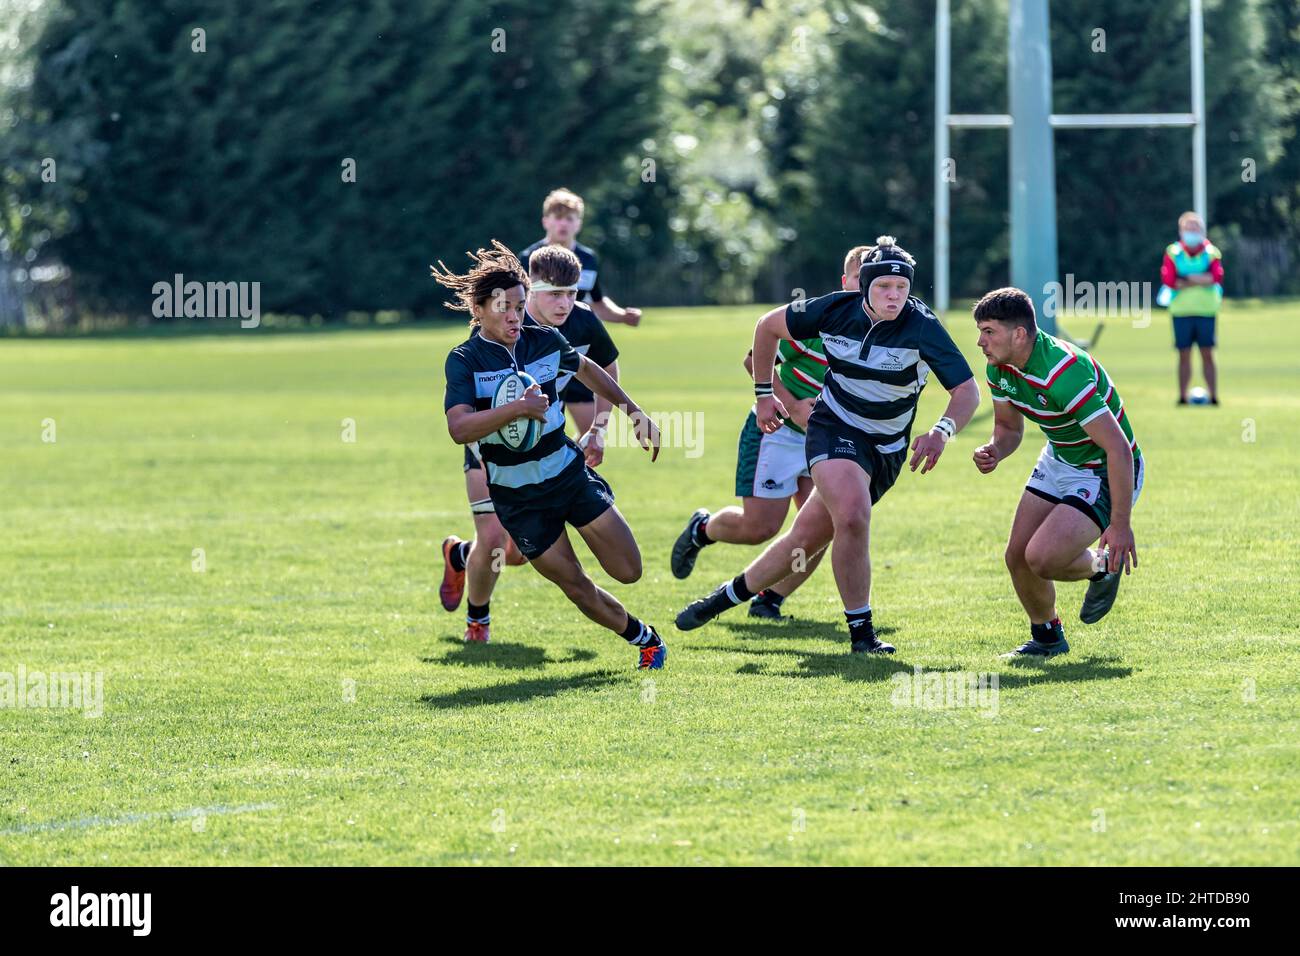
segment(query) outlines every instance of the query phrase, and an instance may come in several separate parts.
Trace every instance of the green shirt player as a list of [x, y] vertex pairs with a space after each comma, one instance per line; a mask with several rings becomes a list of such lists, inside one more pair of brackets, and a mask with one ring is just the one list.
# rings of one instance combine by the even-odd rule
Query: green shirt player
[[1055, 602], [1055, 581], [1090, 581], [1079, 618], [1089, 625], [1101, 619], [1115, 603], [1122, 569], [1127, 574], [1138, 564], [1130, 517], [1143, 485], [1144, 463], [1120, 394], [1101, 365], [1083, 350], [1037, 329], [1033, 300], [1020, 289], [1004, 288], [987, 293], [973, 309], [980, 347], [988, 361], [988, 382], [994, 404], [994, 429], [991, 441], [975, 450], [973, 460], [980, 472], [989, 474], [1020, 445], [1026, 418], [1040, 427], [1047, 439], [1016, 511], [1005, 556], [1015, 590], [1031, 621], [1031, 639], [1008, 655], [1048, 657], [1069, 652]]
[[[780, 340], [773, 391], [790, 414], [779, 428], [769, 434], [760, 430], [752, 407], [742, 427], [738, 443], [735, 490], [743, 505], [729, 506], [712, 513], [702, 508], [695, 511], [672, 549], [671, 570], [678, 579], [690, 576], [700, 550], [716, 542], [751, 545], [766, 542], [781, 532], [792, 499], [798, 510], [814, 489], [805, 458], [805, 425], [823, 388], [828, 362], [820, 337], [798, 341]], [[824, 553], [824, 548], [801, 563], [801, 569], [755, 595], [750, 604], [749, 616], [772, 619], [785, 619], [780, 610], [784, 599], [813, 574]], [[861, 256], [873, 247], [860, 244], [846, 253], [840, 287], [846, 291], [858, 291]], [[743, 360], [747, 372], [753, 376], [752, 351]]]

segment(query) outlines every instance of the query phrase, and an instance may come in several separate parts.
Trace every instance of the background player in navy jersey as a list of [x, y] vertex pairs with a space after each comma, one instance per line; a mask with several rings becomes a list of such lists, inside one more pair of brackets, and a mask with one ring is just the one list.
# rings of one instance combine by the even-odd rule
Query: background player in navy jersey
[[[582, 263], [574, 252], [559, 245], [549, 245], [533, 251], [528, 269], [532, 282], [527, 299], [528, 319], [559, 329], [573, 348], [606, 371], [613, 380], [618, 381], [618, 350], [604, 325], [595, 315], [591, 307], [577, 300]], [[611, 409], [610, 403], [599, 395], [593, 395], [573, 375], [561, 375], [557, 385], [561, 400], [578, 429], [578, 444], [584, 450], [587, 464], [594, 468], [603, 462], [605, 432]], [[580, 388], [594, 399], [589, 410], [568, 400], [576, 388]]]
[[[468, 542], [452, 534], [442, 541], [444, 568], [439, 594], [443, 608], [452, 612], [459, 607], [463, 594], [468, 593], [466, 641], [486, 643], [490, 640], [490, 599], [503, 564], [523, 564], [524, 559], [496, 517], [482, 464], [472, 446], [466, 445], [464, 466], [468, 494], [475, 527], [475, 538]], [[618, 381], [617, 350], [604, 326], [585, 305], [574, 302], [581, 265], [574, 253], [559, 246], [546, 246], [531, 257], [530, 286], [526, 301], [525, 323], [561, 328], [567, 342]], [[605, 423], [611, 410], [608, 400], [596, 398], [598, 421], [579, 439], [587, 464], [594, 468], [603, 460]], [[561, 396], [572, 375], [566, 372], [557, 377], [556, 387]]]
[[[633, 327], [639, 324], [642, 314], [640, 309], [620, 306], [602, 290], [599, 280], [598, 260], [594, 250], [576, 241], [582, 227], [585, 204], [581, 197], [567, 189], [561, 188], [553, 191], [544, 199], [542, 221], [545, 237], [526, 247], [519, 257], [525, 268], [530, 270], [530, 258], [538, 250], [548, 245], [559, 245], [573, 252], [582, 264], [578, 283], [579, 301], [589, 305], [595, 316], [605, 322], [622, 323]], [[575, 421], [579, 435], [585, 434], [590, 428], [596, 414], [594, 394], [580, 380], [572, 379], [565, 387], [562, 397]]]
[[[607, 574], [625, 584], [638, 580], [642, 571], [640, 551], [630, 529], [614, 505], [610, 485], [586, 465], [580, 448], [564, 434], [564, 411], [557, 403], [556, 381], [563, 372], [571, 373], [612, 404], [622, 407], [633, 421], [638, 441], [657, 459], [660, 440], [659, 429], [604, 370], [574, 350], [555, 328], [524, 322], [528, 276], [511, 251], [495, 240], [491, 249], [471, 254], [472, 268], [465, 274], [454, 274], [440, 262], [432, 271], [434, 279], [457, 295], [450, 307], [469, 313], [477, 332], [447, 355], [445, 408], [450, 436], [458, 443], [478, 442], [497, 518], [531, 564], [562, 591], [588, 618], [617, 633], [639, 650], [639, 668], [662, 668], [668, 650], [654, 628], [631, 616], [617, 599], [597, 586], [583, 569], [568, 537], [566, 525], [573, 524]], [[521, 415], [543, 422], [541, 437], [533, 448], [516, 450], [506, 445], [498, 430]], [[492, 403], [499, 382], [519, 370], [537, 380], [518, 400], [496, 408]]]
[[932, 369], [951, 397], [944, 415], [929, 431], [913, 440], [910, 466], [925, 473], [937, 464], [946, 442], [968, 423], [980, 400], [971, 369], [936, 316], [918, 299], [909, 295], [916, 261], [889, 236], [881, 236], [860, 265], [860, 293], [840, 292], [774, 309], [758, 321], [753, 345], [757, 423], [765, 432], [777, 429], [788, 412], [773, 394], [772, 377], [778, 341], [820, 336], [829, 364], [822, 392], [809, 419], [805, 449], [815, 490], [797, 514], [792, 528], [737, 577], [683, 610], [676, 619], [679, 629], [692, 630], [790, 574], [792, 555], [812, 555], [832, 541], [832, 563], [854, 652], [893, 653], [895, 649], [877, 638], [871, 617], [868, 535], [872, 507], [894, 483], [905, 461], [917, 402]]

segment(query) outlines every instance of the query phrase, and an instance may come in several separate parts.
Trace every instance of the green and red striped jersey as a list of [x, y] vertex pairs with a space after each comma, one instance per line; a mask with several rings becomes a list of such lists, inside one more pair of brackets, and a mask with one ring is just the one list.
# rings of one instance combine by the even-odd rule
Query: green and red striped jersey
[[1135, 460], [1141, 455], [1120, 395], [1102, 366], [1087, 351], [1040, 331], [1029, 359], [1023, 370], [1010, 365], [987, 365], [988, 383], [994, 402], [1008, 402], [1043, 431], [1057, 459], [1077, 467], [1097, 468], [1105, 465], [1106, 454], [1087, 434], [1083, 426], [1108, 410], [1114, 415], [1130, 443]]
[[[798, 400], [821, 395], [828, 364], [820, 337], [802, 340], [781, 340], [778, 345], [778, 357], [777, 374], [788, 391]], [[804, 433], [792, 420], [786, 419], [784, 424], [795, 432]]]

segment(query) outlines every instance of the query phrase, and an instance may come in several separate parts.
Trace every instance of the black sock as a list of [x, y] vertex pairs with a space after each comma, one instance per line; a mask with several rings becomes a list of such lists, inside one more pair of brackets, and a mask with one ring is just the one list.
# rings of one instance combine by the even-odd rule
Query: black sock
[[779, 609], [786, 597], [770, 588], [760, 591], [753, 600], [757, 603], [762, 603]]
[[471, 602], [467, 602], [467, 623], [471, 623], [490, 624], [489, 601], [480, 606]]
[[1099, 571], [1088, 578], [1089, 582], [1094, 582], [1099, 581], [1105, 578], [1108, 572], [1104, 571]]
[[1042, 644], [1052, 644], [1057, 642], [1063, 634], [1060, 618], [1056, 618], [1046, 623], [1040, 624], [1031, 624], [1031, 638]]
[[457, 572], [464, 572], [466, 568], [466, 564], [470, 548], [472, 542], [466, 541], [462, 541], [451, 548], [449, 552], [449, 561], [453, 570]]
[[848, 625], [851, 641], [856, 642], [867, 640], [875, 637], [872, 619], [872, 613], [869, 607], [864, 609], [852, 611], [845, 610], [844, 614]]
[[628, 642], [636, 646], [645, 646], [658, 643], [658, 639], [653, 630], [628, 612], [627, 617], [627, 625], [619, 634]]
[[692, 540], [697, 546], [702, 547], [714, 543], [712, 539], [707, 535], [706, 526], [709, 518], [705, 517], [697, 523], [692, 532]]
[[743, 572], [722, 587], [721, 592], [731, 607], [737, 605], [752, 598], [755, 594], [746, 586]]

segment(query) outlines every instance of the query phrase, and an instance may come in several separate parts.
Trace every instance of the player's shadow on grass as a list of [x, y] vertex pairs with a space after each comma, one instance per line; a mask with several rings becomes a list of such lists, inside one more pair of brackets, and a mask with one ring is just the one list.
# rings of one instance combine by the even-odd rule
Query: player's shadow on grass
[[[753, 620], [730, 620], [719, 622], [740, 640], [761, 640], [768, 641], [792, 639], [822, 639], [843, 643], [847, 652], [849, 643], [846, 624], [807, 620], [797, 618], [791, 621]], [[898, 629], [889, 625], [875, 627], [875, 634], [883, 637], [893, 633]]]
[[[795, 649], [757, 649], [714, 646], [701, 646], [696, 649], [771, 657], [796, 658], [795, 671], [771, 669], [761, 661], [748, 662], [737, 669], [736, 674], [805, 678], [833, 676], [856, 682], [877, 682], [887, 680], [895, 673], [913, 673], [914, 665], [892, 656], [853, 654], [846, 652], [816, 653]], [[997, 672], [999, 689], [1015, 689], [1050, 683], [1129, 678], [1133, 671], [1131, 667], [1117, 666], [1119, 658], [1112, 657], [1090, 657], [1070, 661], [1030, 662], [990, 661], [987, 672]], [[922, 665], [922, 673], [970, 673], [971, 668], [957, 666], [929, 667]]]
[[847, 639], [843, 652], [819, 653], [795, 649], [757, 649], [716, 646], [700, 646], [694, 649], [730, 653], [739, 653], [749, 656], [796, 658], [796, 671], [769, 669], [762, 661], [754, 661], [744, 664], [736, 670], [736, 674], [799, 678], [839, 676], [848, 681], [876, 682], [888, 680], [894, 672], [912, 672], [912, 665], [886, 655], [850, 654]]
[[451, 693], [439, 695], [425, 695], [420, 698], [421, 702], [434, 709], [451, 709], [519, 702], [553, 696], [562, 692], [574, 690], [595, 690], [616, 684], [626, 683], [627, 675], [608, 671], [593, 671], [568, 677], [538, 678], [491, 686], [461, 689]]
[[1065, 661], [1055, 660], [1001, 661], [1005, 668], [999, 672], [999, 689], [1026, 687], [1044, 683], [1071, 682], [1094, 680], [1123, 679], [1132, 676], [1133, 668], [1129, 666], [1117, 666], [1120, 659], [1114, 656], [1090, 657]]
[[447, 638], [443, 643], [456, 647], [454, 652], [443, 657], [421, 657], [422, 663], [430, 663], [510, 669], [532, 669], [541, 668], [548, 664], [558, 664], [588, 661], [596, 657], [595, 651], [573, 648], [564, 658], [549, 658], [545, 648], [513, 643], [491, 644], [468, 643], [456, 638]]

